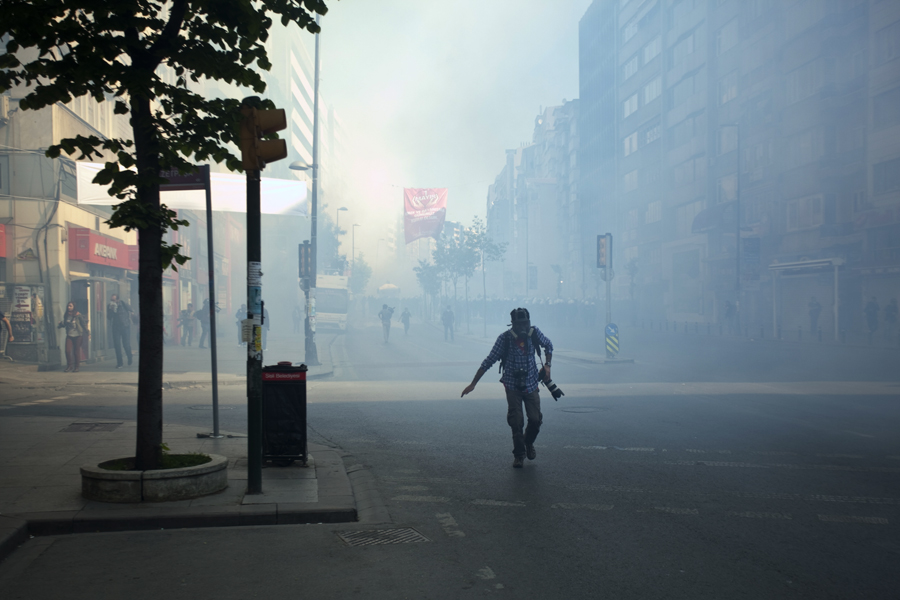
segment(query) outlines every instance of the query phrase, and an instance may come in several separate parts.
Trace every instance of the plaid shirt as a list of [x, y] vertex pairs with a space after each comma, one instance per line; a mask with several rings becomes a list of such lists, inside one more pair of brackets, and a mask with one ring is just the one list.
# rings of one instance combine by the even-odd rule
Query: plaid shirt
[[[514, 389], [515, 380], [513, 373], [520, 369], [526, 371], [526, 394], [537, 390], [539, 382], [534, 350], [531, 337], [519, 338], [514, 336], [510, 329], [499, 336], [487, 358], [481, 363], [481, 368], [486, 372], [499, 360], [504, 358], [503, 353], [505, 348], [508, 347], [506, 362], [500, 381], [507, 389]], [[535, 326], [534, 331], [540, 346], [544, 348], [546, 353], [552, 354], [553, 350], [552, 342]]]

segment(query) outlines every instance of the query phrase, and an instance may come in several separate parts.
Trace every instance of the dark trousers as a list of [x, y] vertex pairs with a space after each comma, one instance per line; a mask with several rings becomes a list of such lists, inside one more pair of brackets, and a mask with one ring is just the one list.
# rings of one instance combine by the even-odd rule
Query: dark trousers
[[123, 347], [129, 366], [132, 362], [132, 351], [130, 341], [130, 327], [113, 327], [113, 338], [117, 361], [117, 366], [123, 366], [123, 358], [122, 353]]
[[454, 336], [453, 325], [452, 323], [448, 324], [444, 323], [444, 331], [445, 341], [448, 341], [448, 334], [450, 341], [454, 341]]
[[[506, 393], [508, 405], [507, 421], [511, 429], [514, 448], [512, 453], [516, 456], [526, 456], [526, 447], [533, 444], [539, 432], [542, 422], [542, 415], [540, 409], [540, 398], [537, 390], [529, 393], [506, 388]], [[527, 427], [524, 425], [527, 415]]]
[[198, 348], [204, 348], [204, 345], [207, 340], [208, 336], [209, 329], [209, 325], [201, 322], [201, 335], [198, 344]]
[[66, 336], [65, 351], [67, 363], [67, 371], [72, 370], [79, 370], [82, 336], [72, 337]]
[[384, 342], [387, 343], [389, 339], [391, 323], [390, 321], [383, 321], [383, 332]]
[[190, 325], [186, 324], [182, 326], [182, 334], [181, 345], [184, 346], [192, 346], [194, 328], [192, 324]]

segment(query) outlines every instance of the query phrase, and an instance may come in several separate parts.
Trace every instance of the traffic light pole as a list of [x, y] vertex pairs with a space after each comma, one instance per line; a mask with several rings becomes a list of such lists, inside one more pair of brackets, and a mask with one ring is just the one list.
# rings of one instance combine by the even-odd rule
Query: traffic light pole
[[247, 210], [246, 217], [248, 270], [247, 271], [247, 295], [248, 319], [252, 320], [252, 335], [247, 347], [248, 450], [248, 473], [247, 494], [262, 494], [262, 361], [261, 330], [262, 321], [261, 264], [260, 170], [247, 170]]
[[608, 232], [606, 235], [606, 250], [607, 254], [606, 259], [607, 264], [606, 271], [606, 325], [612, 323], [611, 310], [611, 281], [613, 276], [612, 257], [612, 235]]
[[[319, 121], [318, 117], [319, 95], [319, 34], [315, 33], [314, 97], [313, 118], [312, 178], [311, 208], [310, 212], [311, 220], [310, 243], [310, 273], [307, 297], [306, 332], [305, 343], [305, 361], [308, 366], [319, 366], [315, 336], [316, 323], [315, 318], [316, 287], [317, 281], [317, 202], [318, 180], [318, 153]], [[316, 19], [317, 25], [319, 20], [318, 14]]]

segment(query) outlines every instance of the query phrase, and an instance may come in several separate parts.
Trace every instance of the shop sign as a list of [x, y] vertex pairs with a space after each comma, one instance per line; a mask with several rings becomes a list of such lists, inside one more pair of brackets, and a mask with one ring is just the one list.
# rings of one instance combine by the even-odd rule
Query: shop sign
[[132, 260], [131, 246], [115, 239], [106, 237], [85, 228], [69, 228], [69, 258], [86, 262], [125, 269], [135, 270], [137, 266]]

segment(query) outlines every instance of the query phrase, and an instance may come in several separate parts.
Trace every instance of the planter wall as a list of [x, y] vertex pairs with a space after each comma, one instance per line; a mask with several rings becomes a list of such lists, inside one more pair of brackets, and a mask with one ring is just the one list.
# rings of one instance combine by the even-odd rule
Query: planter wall
[[88, 465], [81, 468], [82, 480], [82, 494], [85, 498], [98, 501], [119, 503], [160, 502], [190, 499], [219, 492], [227, 487], [227, 457], [211, 454], [211, 460], [201, 465], [173, 469], [138, 471], [112, 471], [93, 465]]

